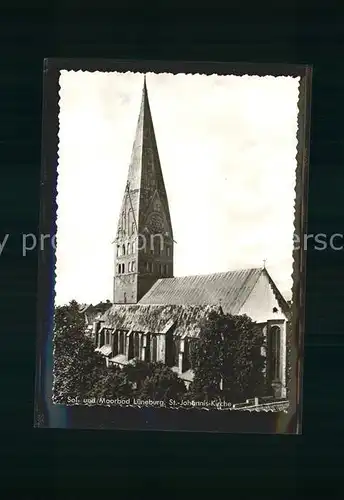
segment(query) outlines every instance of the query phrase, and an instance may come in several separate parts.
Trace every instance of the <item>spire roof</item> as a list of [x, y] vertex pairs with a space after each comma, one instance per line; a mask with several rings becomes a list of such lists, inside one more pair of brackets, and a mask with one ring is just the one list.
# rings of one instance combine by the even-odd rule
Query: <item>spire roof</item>
[[[127, 180], [126, 189], [131, 194], [134, 190], [139, 192], [139, 203], [137, 207], [142, 215], [149, 209], [152, 199], [158, 195], [159, 198], [164, 207], [164, 211], [169, 225], [171, 224], [167, 198], [160, 162], [148, 95], [146, 79], [146, 75], [144, 75], [140, 108], [132, 150]], [[137, 211], [136, 216], [137, 223], [141, 218]]]

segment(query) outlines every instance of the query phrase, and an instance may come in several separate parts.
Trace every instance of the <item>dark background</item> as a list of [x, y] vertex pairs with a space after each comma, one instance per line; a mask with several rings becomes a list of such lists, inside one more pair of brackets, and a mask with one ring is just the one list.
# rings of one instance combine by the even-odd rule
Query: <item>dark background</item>
[[41, 138], [42, 71], [44, 57], [98, 57], [107, 58], [304, 63], [314, 65], [313, 84], [310, 165], [309, 220], [308, 233], [344, 233], [343, 174], [343, 75], [342, 49], [344, 40], [343, 19], [338, 12], [313, 8], [309, 11], [295, 8], [252, 12], [247, 8], [243, 16], [230, 9], [212, 12], [204, 8], [151, 9], [144, 5], [139, 8], [103, 10], [64, 7], [60, 7], [0, 8], [0, 165], [1, 169], [0, 224], [0, 242], [8, 232], [9, 240], [0, 258], [1, 410], [2, 418], [0, 448], [3, 454], [0, 488], [18, 491], [4, 494], [4, 498], [18, 497], [21, 492], [25, 498], [65, 498], [92, 494], [130, 497], [157, 494], [164, 497], [169, 491], [182, 497], [198, 488], [206, 494], [219, 495], [222, 490], [237, 497], [276, 494], [278, 498], [298, 494], [332, 495], [339, 485], [342, 465], [343, 423], [342, 371], [343, 361], [343, 300], [344, 280], [343, 251], [308, 251], [303, 436], [232, 435], [191, 433], [47, 430], [33, 428], [37, 274], [37, 252], [30, 252], [26, 258], [21, 257], [21, 233], [38, 233]]

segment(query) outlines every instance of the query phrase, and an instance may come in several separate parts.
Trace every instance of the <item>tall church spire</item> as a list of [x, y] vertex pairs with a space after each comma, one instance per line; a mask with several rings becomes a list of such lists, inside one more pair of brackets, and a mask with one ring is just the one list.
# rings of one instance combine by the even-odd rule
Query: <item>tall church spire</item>
[[159, 277], [173, 277], [173, 235], [168, 203], [153, 124], [146, 83], [146, 77], [144, 77], [141, 102], [129, 167], [127, 180], [118, 224], [116, 241], [117, 245], [116, 266], [114, 284], [114, 303], [137, 303]]

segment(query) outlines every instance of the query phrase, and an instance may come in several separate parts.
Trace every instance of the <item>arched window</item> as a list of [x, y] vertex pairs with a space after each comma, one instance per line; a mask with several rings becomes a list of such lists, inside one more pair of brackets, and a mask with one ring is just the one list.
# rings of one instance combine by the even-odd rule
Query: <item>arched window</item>
[[180, 344], [180, 340], [178, 339], [177, 338], [174, 342], [174, 366], [179, 366], [179, 362]]
[[135, 272], [135, 261], [132, 261], [131, 265], [132, 263], [132, 272]]
[[124, 273], [125, 271], [125, 267], [124, 263], [122, 264], [121, 265], [121, 273]]
[[134, 235], [135, 231], [135, 222], [132, 222], [131, 227], [131, 235]]
[[118, 354], [125, 354], [125, 350], [126, 332], [124, 331], [119, 331], [118, 337], [119, 339], [118, 350]]
[[121, 251], [120, 250], [121, 248], [118, 244], [117, 246], [117, 255], [118, 257], [121, 256]]
[[140, 335], [139, 333], [135, 333], [134, 336], [134, 357], [140, 359]]
[[152, 346], [151, 347], [151, 360], [152, 362], [156, 362], [157, 360], [157, 338], [156, 336], [152, 336], [151, 339]]
[[122, 248], [122, 255], [125, 255], [126, 251], [125, 253], [125, 246], [123, 243]]
[[133, 241], [131, 247], [132, 245], [132, 253], [133, 255], [136, 251], [136, 246], [135, 241]]
[[127, 255], [130, 255], [131, 246], [129, 242], [127, 245]]
[[273, 381], [280, 381], [281, 355], [281, 329], [277, 326], [272, 326], [270, 329], [270, 347], [271, 345], [270, 354], [270, 369], [271, 377]]

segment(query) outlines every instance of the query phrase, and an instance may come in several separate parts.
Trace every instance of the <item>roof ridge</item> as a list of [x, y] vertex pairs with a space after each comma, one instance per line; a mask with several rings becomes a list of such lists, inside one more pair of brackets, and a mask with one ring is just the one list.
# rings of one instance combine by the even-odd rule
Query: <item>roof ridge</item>
[[216, 272], [214, 273], [191, 274], [187, 275], [176, 276], [169, 278], [159, 278], [158, 282], [159, 281], [161, 280], [182, 278], [197, 277], [216, 276], [230, 274], [243, 272], [256, 271], [262, 271], [263, 267], [251, 267], [249, 268], [240, 268], [232, 270]]

